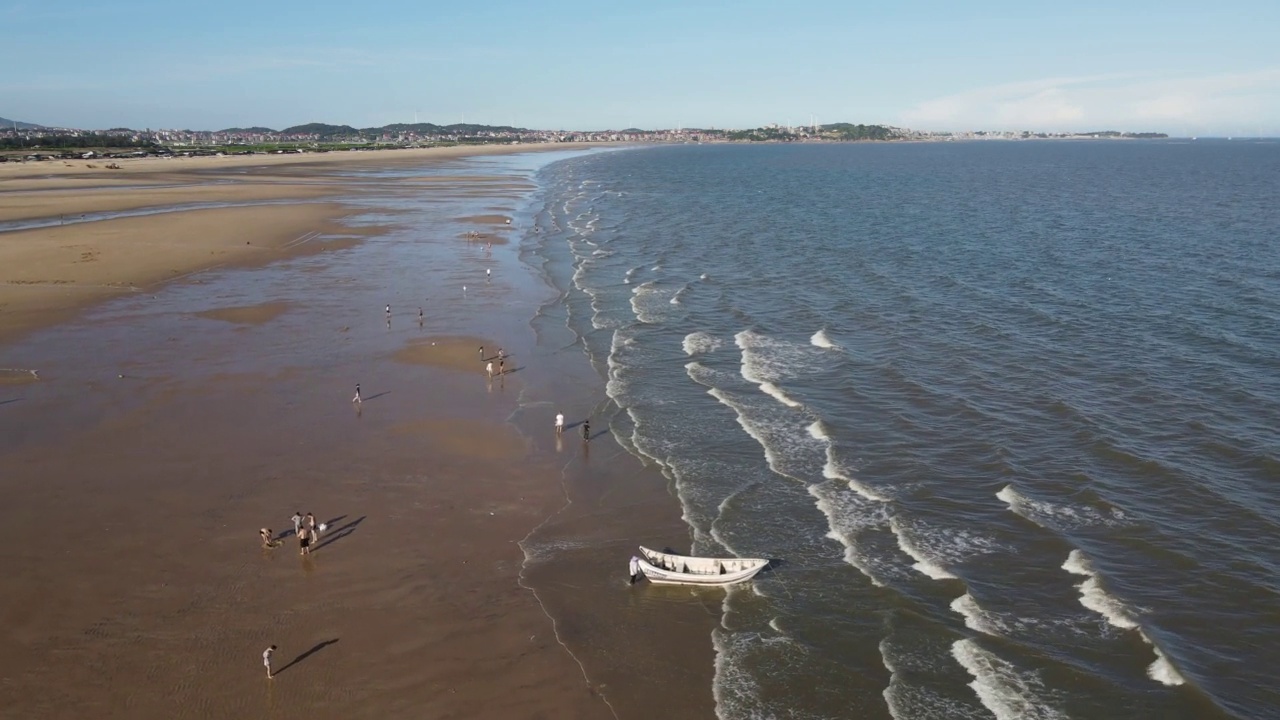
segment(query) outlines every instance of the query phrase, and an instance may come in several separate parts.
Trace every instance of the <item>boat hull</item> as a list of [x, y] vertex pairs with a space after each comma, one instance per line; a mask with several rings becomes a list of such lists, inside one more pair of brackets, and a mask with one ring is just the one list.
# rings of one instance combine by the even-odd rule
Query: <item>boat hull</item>
[[641, 547], [642, 557], [638, 559], [641, 571], [650, 582], [658, 584], [708, 586], [723, 586], [748, 581], [767, 565], [769, 560], [756, 558], [705, 558], [664, 553]]

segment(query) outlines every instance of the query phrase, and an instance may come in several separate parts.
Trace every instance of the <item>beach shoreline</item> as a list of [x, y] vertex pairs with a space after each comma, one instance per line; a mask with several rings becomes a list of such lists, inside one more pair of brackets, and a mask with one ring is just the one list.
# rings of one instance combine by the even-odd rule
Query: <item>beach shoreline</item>
[[[39, 367], [39, 380], [1, 387], [0, 485], [11, 502], [0, 510], [0, 543], [14, 549], [1, 609], [8, 631], [0, 642], [0, 705], [35, 716], [89, 710], [99, 717], [268, 715], [279, 716], [629, 717], [646, 711], [618, 677], [567, 651], [563, 622], [523, 585], [528, 558], [520, 543], [566, 506], [564, 467], [537, 438], [539, 422], [517, 435], [522, 396], [539, 393], [527, 317], [533, 312], [516, 247], [460, 241], [461, 229], [494, 227], [493, 217], [513, 217], [522, 194], [456, 179], [362, 193], [358, 209], [380, 221], [336, 231], [364, 240], [324, 253], [254, 258], [68, 311], [57, 319], [42, 318], [0, 346], [0, 364]], [[311, 556], [299, 557], [285, 518], [295, 510], [313, 510], [332, 527]], [[487, 382], [474, 345], [508, 349], [512, 374]], [[609, 568], [607, 581], [625, 600], [625, 560], [606, 549], [594, 553]], [[272, 642], [285, 669], [277, 680], [264, 681], [257, 655]], [[266, 551], [255, 546], [258, 526], [271, 527], [283, 546]], [[599, 377], [581, 376], [575, 384], [598, 402]], [[595, 468], [578, 480], [606, 482], [605, 468]], [[476, 275], [471, 291], [458, 292], [455, 278]], [[350, 403], [353, 382], [363, 383], [364, 402]], [[678, 523], [670, 497], [659, 512]], [[528, 178], [513, 174], [502, 183], [527, 186]], [[695, 671], [684, 682], [708, 687]], [[660, 629], [640, 644], [661, 643]], [[80, 230], [117, 220], [84, 222]], [[173, 212], [175, 217], [221, 209]]]
[[[374, 152], [123, 159], [118, 170], [106, 170], [91, 161], [48, 161], [0, 164], [0, 343], [73, 316], [79, 310], [118, 294], [149, 289], [163, 282], [215, 267], [259, 264], [318, 249], [345, 247], [353, 238], [373, 231], [342, 227], [339, 221], [360, 211], [351, 202], [363, 195], [389, 192], [380, 179], [354, 176], [353, 169], [438, 165], [474, 157], [590, 148], [596, 145], [564, 143], [545, 147], [522, 145], [432, 148]], [[457, 189], [457, 178], [447, 178], [435, 188]], [[478, 183], [476, 192], [494, 192], [494, 183]], [[415, 183], [409, 182], [394, 191], [412, 191]], [[327, 243], [329, 236], [342, 236], [345, 242]]]

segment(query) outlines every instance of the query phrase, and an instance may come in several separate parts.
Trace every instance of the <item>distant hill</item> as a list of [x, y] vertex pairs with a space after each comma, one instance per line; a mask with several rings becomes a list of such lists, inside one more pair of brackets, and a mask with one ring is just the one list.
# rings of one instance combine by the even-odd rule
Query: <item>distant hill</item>
[[347, 137], [360, 135], [360, 131], [348, 125], [334, 125], [322, 123], [309, 123], [286, 128], [280, 132], [285, 135], [293, 135], [297, 134], [314, 135], [321, 137]]
[[0, 127], [11, 129], [15, 127], [18, 129], [39, 129], [45, 126], [40, 126], [42, 125], [11, 120], [0, 117]]
[[256, 127], [242, 128], [237, 127], [224, 129], [216, 132], [223, 133], [237, 133], [241, 134], [245, 133], [264, 134], [269, 134], [278, 132], [270, 128], [255, 126]]
[[380, 127], [366, 128], [360, 131], [365, 134], [376, 135], [387, 133], [411, 133], [421, 135], [464, 135], [482, 132], [530, 132], [526, 129], [504, 126], [493, 126], [474, 124], [455, 124], [443, 126], [430, 123], [415, 123], [411, 124], [398, 123]]
[[870, 125], [843, 123], [833, 123], [820, 126], [822, 131], [833, 134], [840, 139], [849, 140], [878, 140], [882, 141], [902, 138], [902, 133], [895, 128], [879, 125]]

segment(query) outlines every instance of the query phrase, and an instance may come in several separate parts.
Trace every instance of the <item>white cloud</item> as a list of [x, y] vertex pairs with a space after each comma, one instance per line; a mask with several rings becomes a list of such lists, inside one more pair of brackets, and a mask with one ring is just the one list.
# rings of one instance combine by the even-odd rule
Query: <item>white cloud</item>
[[983, 87], [920, 102], [902, 114], [902, 124], [920, 129], [955, 130], [973, 129], [1057, 131], [1110, 129], [1179, 132], [1280, 132], [1280, 68], [1268, 68], [1251, 72], [1172, 77], [1145, 75], [1109, 75], [1053, 78]]

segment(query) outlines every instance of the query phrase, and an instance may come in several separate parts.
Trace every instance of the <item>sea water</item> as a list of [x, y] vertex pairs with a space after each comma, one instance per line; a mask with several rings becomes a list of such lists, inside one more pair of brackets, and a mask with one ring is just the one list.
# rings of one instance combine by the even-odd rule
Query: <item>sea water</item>
[[721, 625], [705, 639], [716, 651], [712, 692], [721, 718], [1280, 718], [1275, 669], [1280, 662], [1280, 242], [1280, 145], [1259, 143], [1048, 141], [911, 144], [674, 146], [578, 156], [543, 167], [526, 245], [609, 395], [611, 433], [628, 451], [663, 468], [681, 508], [694, 554], [772, 557], [771, 569], [723, 595]]

